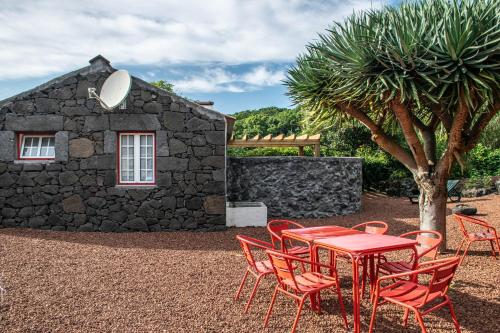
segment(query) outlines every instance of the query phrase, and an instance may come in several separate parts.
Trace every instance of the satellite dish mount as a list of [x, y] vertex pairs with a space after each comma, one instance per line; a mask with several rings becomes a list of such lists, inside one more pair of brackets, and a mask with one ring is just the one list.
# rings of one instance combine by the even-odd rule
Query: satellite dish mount
[[118, 70], [111, 74], [105, 81], [101, 89], [100, 95], [98, 95], [95, 87], [88, 88], [89, 98], [98, 100], [103, 108], [110, 111], [119, 106], [121, 110], [126, 108], [126, 100], [131, 88], [131, 78], [128, 72], [124, 70]]

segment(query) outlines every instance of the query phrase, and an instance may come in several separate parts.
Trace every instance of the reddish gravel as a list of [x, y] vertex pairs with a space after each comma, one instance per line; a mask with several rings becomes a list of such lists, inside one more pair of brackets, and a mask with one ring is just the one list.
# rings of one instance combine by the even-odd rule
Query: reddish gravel
[[[250, 291], [248, 286], [244, 291], [243, 299], [234, 303], [232, 299], [245, 267], [245, 263], [234, 237], [239, 232], [264, 239], [268, 237], [264, 228], [247, 228], [214, 233], [192, 233], [188, 232], [115, 234], [93, 233], [70, 233], [15, 229], [0, 229], [0, 267], [3, 283], [8, 292], [0, 308], [0, 332], [272, 332], [288, 332], [295, 312], [295, 304], [289, 299], [278, 298], [268, 331], [262, 328], [263, 317], [267, 308], [274, 283], [274, 277], [264, 281], [248, 315], [242, 313], [244, 302]], [[458, 274], [450, 292], [463, 332], [500, 332], [500, 261], [492, 260], [486, 244], [474, 247]], [[383, 220], [389, 222], [391, 234], [397, 234], [418, 228], [418, 208], [407, 200], [367, 194], [364, 198], [362, 213], [351, 216], [317, 220], [302, 220], [305, 225], [335, 224], [349, 226], [366, 220]], [[317, 315], [305, 307], [299, 326], [299, 332], [343, 332], [336, 299], [332, 294], [324, 294], [324, 315]], [[500, 230], [500, 196], [492, 195], [484, 197], [463, 200], [477, 206], [480, 214]], [[377, 324], [378, 332], [403, 332], [401, 325], [402, 309], [389, 305], [380, 308]], [[446, 309], [424, 317], [430, 332], [453, 332]], [[340, 275], [346, 305], [351, 312], [349, 266], [341, 263]], [[456, 249], [459, 240], [458, 227], [449, 219], [449, 249]], [[365, 330], [369, 321], [370, 305], [366, 300], [363, 305], [362, 319]], [[418, 327], [411, 317], [408, 332], [418, 331]]]

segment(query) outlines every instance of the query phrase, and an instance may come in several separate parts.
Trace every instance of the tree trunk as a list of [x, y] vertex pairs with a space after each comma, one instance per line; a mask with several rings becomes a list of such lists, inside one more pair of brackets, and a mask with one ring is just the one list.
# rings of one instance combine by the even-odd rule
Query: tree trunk
[[447, 191], [446, 185], [447, 177], [432, 177], [435, 179], [428, 179], [417, 181], [420, 191], [419, 203], [420, 217], [420, 230], [431, 230], [440, 232], [443, 237], [443, 242], [441, 243], [440, 250], [442, 252], [446, 250], [446, 213]]

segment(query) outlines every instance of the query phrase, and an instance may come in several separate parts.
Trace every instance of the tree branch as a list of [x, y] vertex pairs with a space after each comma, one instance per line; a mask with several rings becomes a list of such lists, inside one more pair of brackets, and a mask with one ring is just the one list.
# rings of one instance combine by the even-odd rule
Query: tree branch
[[463, 95], [463, 90], [459, 94], [459, 102], [457, 106], [457, 111], [448, 136], [448, 144], [443, 156], [439, 162], [437, 169], [438, 173], [444, 174], [448, 174], [451, 169], [452, 164], [457, 153], [462, 143], [462, 137], [464, 128], [466, 123], [469, 118], [469, 110], [466, 103], [465, 99]]
[[423, 141], [423, 147], [427, 162], [430, 166], [435, 166], [436, 162], [436, 141], [435, 132], [436, 124], [439, 123], [439, 118], [435, 115], [433, 115], [429, 124], [430, 125], [426, 125], [417, 117], [413, 115], [413, 121], [416, 127], [419, 131], [422, 137]]
[[364, 113], [350, 105], [345, 105], [339, 105], [340, 109], [347, 114], [356, 119], [366, 126], [372, 132], [372, 140], [376, 142], [380, 147], [390, 154], [407, 167], [410, 171], [415, 172], [417, 168], [415, 161], [396, 141], [391, 138], [369, 117]]
[[499, 112], [500, 108], [500, 102], [497, 101], [494, 105], [491, 106], [488, 112], [482, 113], [474, 125], [470, 130], [464, 143], [464, 145], [460, 152], [464, 153], [473, 149], [476, 145], [480, 138], [481, 133], [495, 115]]
[[405, 105], [404, 105], [399, 101], [399, 97], [396, 97], [391, 103], [392, 108], [396, 117], [398, 121], [418, 167], [422, 172], [427, 172], [428, 164], [424, 150], [422, 144], [419, 139], [415, 131], [413, 119], [412, 115], [408, 111]]

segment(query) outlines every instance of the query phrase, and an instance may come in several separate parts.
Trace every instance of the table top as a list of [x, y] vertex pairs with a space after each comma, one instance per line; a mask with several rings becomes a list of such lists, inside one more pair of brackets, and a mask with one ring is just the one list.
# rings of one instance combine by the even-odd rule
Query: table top
[[416, 240], [394, 236], [375, 234], [361, 233], [359, 234], [348, 235], [341, 237], [335, 237], [321, 238], [314, 241], [315, 245], [343, 252], [357, 255], [367, 253], [381, 253], [394, 250], [410, 248], [418, 244]]
[[357, 234], [361, 234], [364, 232], [357, 230], [353, 229], [339, 226], [326, 226], [312, 227], [292, 229], [287, 229], [282, 231], [283, 235], [296, 239], [301, 240], [308, 242], [327, 237], [334, 237], [350, 235]]

